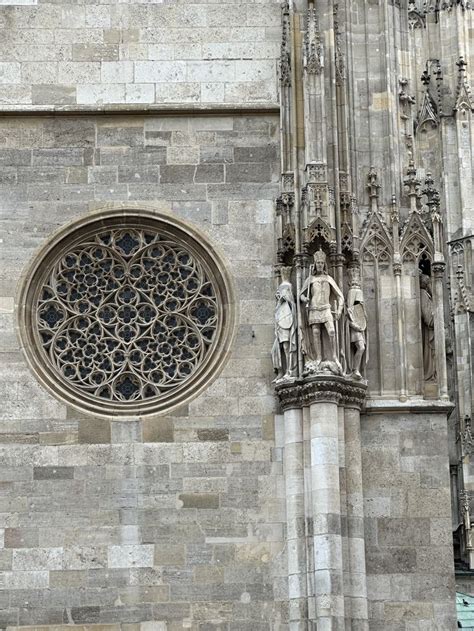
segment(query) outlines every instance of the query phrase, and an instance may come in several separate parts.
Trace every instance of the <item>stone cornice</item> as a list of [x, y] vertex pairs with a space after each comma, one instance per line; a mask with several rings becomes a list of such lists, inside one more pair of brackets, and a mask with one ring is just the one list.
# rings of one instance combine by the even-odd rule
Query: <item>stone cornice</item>
[[157, 115], [162, 116], [233, 116], [256, 115], [278, 115], [280, 111], [280, 104], [268, 102], [260, 104], [158, 104], [118, 104], [96, 105], [58, 105], [44, 106], [26, 105], [12, 106], [8, 108], [0, 109], [0, 116], [79, 116], [106, 115], [147, 116]]
[[276, 392], [283, 410], [305, 407], [318, 402], [332, 402], [347, 407], [353, 407], [359, 409], [363, 406], [366, 397], [367, 387], [365, 382], [357, 381], [342, 377], [321, 375], [314, 377], [308, 378], [296, 381], [293, 383], [285, 383], [281, 384], [276, 387]]
[[383, 414], [392, 413], [396, 414], [403, 413], [441, 413], [448, 414], [453, 410], [454, 406], [453, 402], [434, 399], [410, 399], [406, 401], [402, 401], [395, 399], [384, 399], [368, 399], [365, 404], [364, 409], [364, 414]]

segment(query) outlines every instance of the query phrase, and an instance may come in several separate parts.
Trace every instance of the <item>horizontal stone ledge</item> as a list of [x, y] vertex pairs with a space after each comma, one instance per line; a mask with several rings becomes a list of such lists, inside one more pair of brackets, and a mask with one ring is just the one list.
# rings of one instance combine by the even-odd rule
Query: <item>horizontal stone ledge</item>
[[75, 104], [59, 106], [34, 106], [24, 105], [12, 106], [7, 109], [0, 109], [0, 115], [5, 116], [73, 116], [96, 115], [122, 115], [145, 116], [157, 115], [164, 116], [233, 116], [256, 115], [279, 115], [280, 107], [278, 103], [232, 104], [117, 104], [95, 105], [79, 105]]
[[364, 406], [363, 412], [366, 414], [377, 414], [394, 413], [396, 414], [405, 412], [414, 413], [425, 413], [429, 412], [440, 413], [449, 413], [455, 407], [453, 403], [449, 401], [440, 400], [416, 399], [409, 399], [406, 401], [402, 401], [395, 399], [367, 399]]
[[[122, 631], [129, 628], [133, 625], [118, 623], [88, 623], [86, 624], [61, 624], [39, 625], [17, 626], [7, 626], [5, 631], [71, 631], [72, 629], [75, 631]], [[142, 631], [159, 631], [167, 627], [158, 626], [163, 623], [156, 621], [135, 623], [133, 627]]]

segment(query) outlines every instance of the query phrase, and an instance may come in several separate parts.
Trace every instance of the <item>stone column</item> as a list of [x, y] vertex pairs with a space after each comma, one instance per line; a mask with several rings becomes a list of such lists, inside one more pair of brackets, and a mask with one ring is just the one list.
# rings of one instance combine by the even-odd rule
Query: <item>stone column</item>
[[289, 627], [291, 631], [302, 631], [308, 628], [307, 579], [306, 558], [305, 507], [304, 480], [303, 425], [303, 409], [289, 409], [284, 412], [284, 438], [285, 442], [284, 455], [284, 472], [285, 480], [286, 502], [287, 544], [288, 570], [289, 609]]
[[317, 631], [343, 631], [345, 627], [344, 613], [343, 572], [339, 467], [338, 407], [336, 398], [329, 391], [327, 399], [326, 393], [320, 392], [321, 398], [310, 405], [311, 435], [312, 503], [314, 536], [314, 563]]
[[311, 466], [311, 426], [310, 409], [308, 405], [303, 408], [303, 429], [304, 451], [304, 470], [305, 504], [306, 540], [306, 558], [308, 602], [308, 609], [309, 629], [316, 629], [316, 610], [314, 580], [314, 548], [313, 525], [312, 498], [312, 490], [311, 477], [312, 473]]
[[[311, 629], [321, 631], [346, 631], [346, 622], [355, 631], [366, 631], [364, 616], [366, 612], [365, 587], [365, 561], [361, 526], [357, 518], [348, 532], [354, 542], [345, 537], [346, 550], [343, 558], [343, 541], [341, 523], [342, 508], [352, 517], [362, 516], [362, 495], [360, 441], [360, 427], [358, 411], [366, 395], [366, 382], [354, 382], [343, 377], [332, 375], [319, 375], [301, 381], [277, 386], [277, 392], [284, 414], [285, 453], [284, 458], [287, 507], [290, 629], [294, 630]], [[352, 579], [350, 607], [345, 613], [344, 596], [344, 573]], [[340, 466], [348, 466], [351, 477], [343, 494], [341, 490]], [[349, 452], [345, 452], [345, 431], [350, 441]], [[346, 429], [345, 406], [350, 408]], [[352, 605], [355, 617], [352, 621]]]
[[347, 595], [351, 604], [351, 614], [352, 624], [351, 628], [355, 631], [368, 631], [368, 610], [366, 576], [364, 525], [363, 493], [361, 443], [360, 410], [356, 407], [346, 407], [345, 412], [345, 452], [347, 507], [347, 523], [349, 555], [349, 583]]

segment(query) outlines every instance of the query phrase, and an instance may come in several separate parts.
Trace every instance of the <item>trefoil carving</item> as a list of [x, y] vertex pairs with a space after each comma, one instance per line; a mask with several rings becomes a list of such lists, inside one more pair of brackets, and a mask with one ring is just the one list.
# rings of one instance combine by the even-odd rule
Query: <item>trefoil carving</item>
[[431, 259], [433, 256], [433, 244], [432, 239], [422, 219], [421, 215], [417, 212], [412, 212], [403, 227], [401, 237], [401, 248], [402, 260], [407, 261], [409, 260], [418, 262], [425, 252]]
[[378, 212], [372, 212], [364, 225], [361, 240], [361, 245], [362, 259], [367, 262], [373, 262], [375, 259], [381, 263], [388, 263], [392, 259], [393, 253], [393, 247], [390, 235], [386, 226], [382, 220]]
[[408, 5], [408, 22], [410, 30], [420, 29], [426, 27], [426, 8], [422, 8], [418, 7], [416, 0], [409, 0]]

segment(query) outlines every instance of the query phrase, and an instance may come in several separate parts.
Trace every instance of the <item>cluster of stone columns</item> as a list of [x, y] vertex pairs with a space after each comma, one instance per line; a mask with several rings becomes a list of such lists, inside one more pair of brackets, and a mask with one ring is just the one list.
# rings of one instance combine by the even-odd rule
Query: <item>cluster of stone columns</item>
[[360, 427], [360, 408], [365, 396], [365, 385], [340, 377], [321, 376], [296, 384], [288, 384], [277, 389], [283, 409], [284, 435], [284, 466], [287, 519], [287, 541], [290, 626], [291, 631], [316, 628], [320, 631], [342, 631], [348, 628], [366, 631], [368, 627], [363, 511]]

